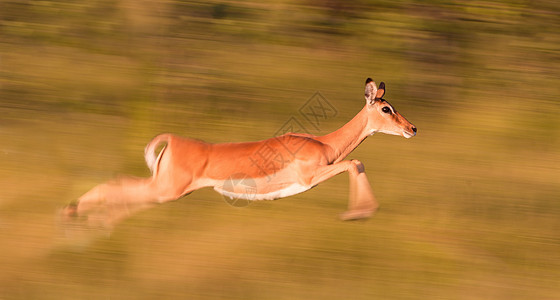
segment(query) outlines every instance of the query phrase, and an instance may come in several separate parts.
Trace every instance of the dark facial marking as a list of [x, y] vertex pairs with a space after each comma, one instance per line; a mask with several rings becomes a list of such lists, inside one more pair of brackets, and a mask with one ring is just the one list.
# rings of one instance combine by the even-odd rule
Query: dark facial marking
[[388, 100], [382, 99], [378, 99], [384, 102], [380, 103], [387, 106], [382, 107], [381, 110], [382, 111], [387, 114], [392, 114], [397, 112], [397, 110], [391, 105], [392, 104], [386, 101]]

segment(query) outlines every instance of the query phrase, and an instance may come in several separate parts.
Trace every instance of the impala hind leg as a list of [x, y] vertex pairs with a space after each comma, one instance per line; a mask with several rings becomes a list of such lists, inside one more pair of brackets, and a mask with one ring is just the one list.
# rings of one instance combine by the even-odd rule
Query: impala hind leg
[[129, 216], [137, 212], [154, 206], [157, 202], [156, 195], [154, 192], [153, 182], [151, 178], [142, 178], [124, 177], [109, 182], [98, 185], [83, 195], [74, 203], [69, 205], [62, 210], [62, 215], [66, 221], [83, 221], [86, 227], [94, 228], [111, 228], [117, 223]]
[[350, 183], [350, 190], [348, 210], [340, 216], [342, 220], [355, 220], [370, 217], [374, 211], [378, 208], [378, 204], [375, 198], [370, 184], [365, 173], [365, 166], [360, 161], [354, 160], [350, 161], [344, 161], [331, 165], [325, 166], [317, 170], [312, 182], [312, 186], [324, 181], [336, 175], [346, 171], [349, 173]]

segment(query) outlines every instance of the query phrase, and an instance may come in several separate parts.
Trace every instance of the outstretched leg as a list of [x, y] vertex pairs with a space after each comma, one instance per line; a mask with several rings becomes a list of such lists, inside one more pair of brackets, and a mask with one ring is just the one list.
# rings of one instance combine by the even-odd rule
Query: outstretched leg
[[77, 221], [86, 221], [88, 227], [95, 227], [110, 228], [130, 215], [142, 210], [152, 207], [157, 204], [175, 200], [197, 188], [192, 186], [192, 174], [176, 166], [170, 147], [162, 149], [156, 158], [154, 150], [160, 143], [169, 139], [169, 135], [164, 134], [157, 137], [147, 146], [146, 155], [146, 160], [149, 166], [153, 171], [153, 176], [148, 178], [123, 177], [98, 185], [79, 198], [76, 202], [63, 209], [62, 213], [66, 220]]
[[115, 224], [128, 216], [137, 212], [151, 207], [157, 203], [157, 199], [151, 178], [142, 178], [124, 177], [96, 186], [78, 199], [77, 202], [66, 207], [63, 211], [63, 215], [67, 220], [86, 221], [87, 227], [110, 228]]
[[366, 175], [364, 165], [359, 161], [353, 160], [351, 161], [343, 161], [332, 165], [328, 165], [320, 168], [316, 171], [312, 179], [312, 186], [316, 185], [336, 175], [346, 171], [349, 173], [350, 183], [350, 187], [349, 206], [347, 211], [341, 215], [341, 219], [346, 220], [352, 220], [370, 217], [373, 212], [377, 209], [378, 204], [374, 196], [370, 185]]

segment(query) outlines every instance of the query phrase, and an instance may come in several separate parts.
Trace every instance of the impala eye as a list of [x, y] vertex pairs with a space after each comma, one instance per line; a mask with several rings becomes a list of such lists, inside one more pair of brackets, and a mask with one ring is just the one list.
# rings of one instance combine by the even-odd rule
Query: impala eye
[[382, 108], [382, 111], [385, 113], [391, 113], [391, 109], [388, 107], [386, 106]]

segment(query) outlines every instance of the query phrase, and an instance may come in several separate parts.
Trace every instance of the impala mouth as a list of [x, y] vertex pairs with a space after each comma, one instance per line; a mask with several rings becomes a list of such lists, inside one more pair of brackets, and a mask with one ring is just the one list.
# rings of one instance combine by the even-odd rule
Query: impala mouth
[[415, 136], [416, 134], [416, 132], [413, 132], [411, 133], [407, 131], [403, 131], [403, 137], [407, 138], [407, 139]]

